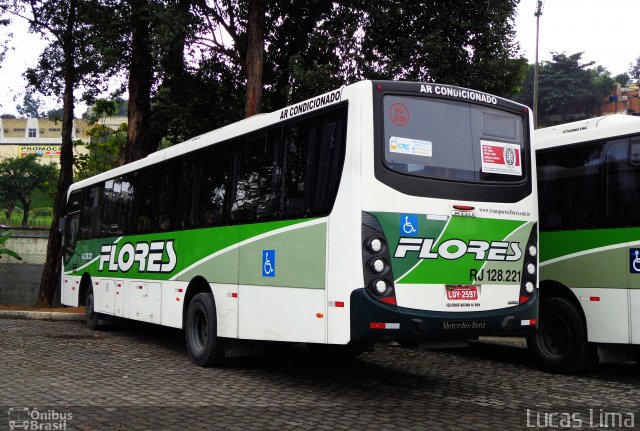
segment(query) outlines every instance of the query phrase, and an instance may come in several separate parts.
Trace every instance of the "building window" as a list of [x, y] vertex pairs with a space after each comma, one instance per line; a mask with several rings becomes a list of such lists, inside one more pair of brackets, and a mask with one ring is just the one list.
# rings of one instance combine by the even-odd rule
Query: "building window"
[[33, 128], [29, 128], [28, 131], [28, 137], [36, 137], [37, 135], [37, 129]]

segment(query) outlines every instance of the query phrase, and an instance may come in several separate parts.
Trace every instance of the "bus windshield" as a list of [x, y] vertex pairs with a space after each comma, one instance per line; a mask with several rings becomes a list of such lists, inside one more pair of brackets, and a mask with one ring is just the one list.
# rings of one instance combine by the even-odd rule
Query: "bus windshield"
[[387, 95], [383, 99], [384, 119], [384, 162], [387, 167], [399, 173], [422, 177], [478, 182], [521, 182], [526, 176], [523, 160], [525, 153], [524, 127], [521, 115], [480, 105], [449, 100]]

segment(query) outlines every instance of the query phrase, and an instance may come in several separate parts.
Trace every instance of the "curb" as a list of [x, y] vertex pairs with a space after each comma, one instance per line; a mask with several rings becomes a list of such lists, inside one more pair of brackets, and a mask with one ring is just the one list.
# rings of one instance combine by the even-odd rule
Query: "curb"
[[85, 317], [84, 313], [75, 313], [53, 312], [20, 311], [8, 310], [0, 310], [0, 319], [15, 319], [38, 320], [61, 321], [84, 321]]

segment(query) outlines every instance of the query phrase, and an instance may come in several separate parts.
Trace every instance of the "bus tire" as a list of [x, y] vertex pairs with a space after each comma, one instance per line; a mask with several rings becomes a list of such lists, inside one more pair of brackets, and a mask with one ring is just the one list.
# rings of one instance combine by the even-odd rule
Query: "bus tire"
[[95, 298], [93, 288], [90, 284], [87, 290], [85, 302], [85, 308], [86, 322], [87, 328], [93, 331], [97, 330], [99, 326], [99, 314], [95, 310]]
[[533, 353], [537, 363], [543, 370], [555, 373], [570, 374], [582, 371], [590, 364], [594, 363], [597, 357], [595, 347], [588, 342], [586, 327], [581, 314], [577, 307], [567, 299], [556, 297], [545, 299], [540, 305], [540, 310], [538, 332], [527, 337], [527, 343], [529, 350]]
[[185, 322], [185, 334], [188, 351], [192, 362], [199, 366], [203, 367], [222, 364], [224, 357], [224, 347], [221, 340], [217, 335], [217, 321], [214, 298], [212, 294], [203, 292], [196, 295], [190, 301]]

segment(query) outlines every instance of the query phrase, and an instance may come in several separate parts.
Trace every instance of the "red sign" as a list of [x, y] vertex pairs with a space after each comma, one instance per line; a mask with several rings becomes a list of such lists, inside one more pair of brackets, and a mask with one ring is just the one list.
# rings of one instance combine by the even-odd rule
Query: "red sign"
[[389, 111], [389, 117], [394, 124], [398, 126], [405, 126], [409, 122], [410, 116], [409, 112], [407, 108], [404, 104], [400, 103], [395, 103], [390, 106]]

